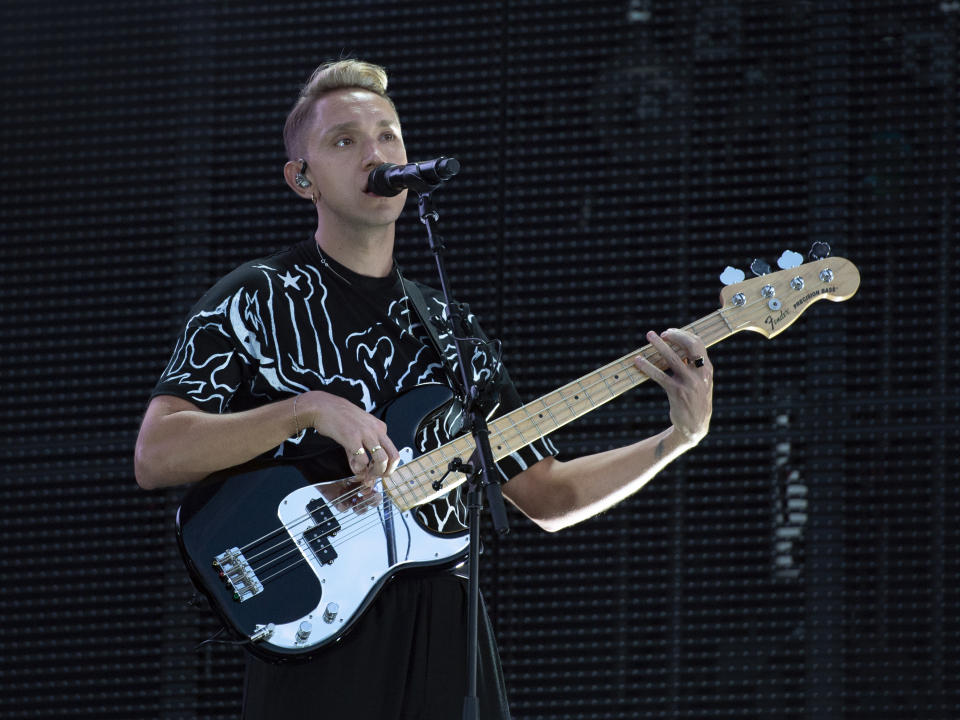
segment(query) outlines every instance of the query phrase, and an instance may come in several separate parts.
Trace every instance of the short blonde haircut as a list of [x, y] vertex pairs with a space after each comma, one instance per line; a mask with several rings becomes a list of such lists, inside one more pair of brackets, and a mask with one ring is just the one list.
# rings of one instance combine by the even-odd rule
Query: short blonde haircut
[[396, 112], [393, 102], [386, 92], [388, 81], [386, 72], [383, 67], [370, 63], [352, 59], [326, 62], [317, 68], [302, 89], [298, 99], [287, 117], [283, 133], [284, 143], [289, 160], [295, 160], [304, 156], [303, 137], [303, 130], [308, 126], [315, 103], [326, 94], [339, 89], [356, 88], [367, 90], [387, 100]]

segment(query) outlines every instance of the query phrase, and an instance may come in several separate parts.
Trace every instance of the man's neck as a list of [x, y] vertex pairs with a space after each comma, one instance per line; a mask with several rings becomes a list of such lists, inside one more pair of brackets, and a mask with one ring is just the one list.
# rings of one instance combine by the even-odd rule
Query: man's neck
[[318, 246], [327, 255], [342, 265], [359, 274], [372, 277], [386, 277], [392, 270], [395, 226], [391, 224], [380, 228], [372, 229], [368, 232], [331, 232], [332, 228], [328, 228], [318, 225], [315, 237]]

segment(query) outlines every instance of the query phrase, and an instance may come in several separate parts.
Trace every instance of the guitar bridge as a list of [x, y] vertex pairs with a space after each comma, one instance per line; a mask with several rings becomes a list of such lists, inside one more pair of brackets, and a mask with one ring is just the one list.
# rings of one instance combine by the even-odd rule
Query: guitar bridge
[[245, 558], [238, 548], [234, 547], [215, 557], [213, 565], [217, 570], [221, 579], [233, 592], [233, 599], [238, 602], [243, 602], [255, 596], [263, 591], [263, 586]]

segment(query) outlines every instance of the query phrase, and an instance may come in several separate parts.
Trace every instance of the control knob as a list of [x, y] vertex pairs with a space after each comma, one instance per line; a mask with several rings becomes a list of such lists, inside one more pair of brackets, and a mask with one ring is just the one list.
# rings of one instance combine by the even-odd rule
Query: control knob
[[336, 618], [339, 611], [339, 607], [337, 603], [331, 601], [327, 606], [323, 614], [323, 620], [327, 623], [332, 623]]

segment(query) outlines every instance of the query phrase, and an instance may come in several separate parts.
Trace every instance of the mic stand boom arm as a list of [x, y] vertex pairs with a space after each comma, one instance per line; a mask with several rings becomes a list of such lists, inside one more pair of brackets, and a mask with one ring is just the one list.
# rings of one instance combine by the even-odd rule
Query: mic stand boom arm
[[434, 255], [441, 284], [451, 322], [465, 401], [467, 422], [471, 430], [476, 448], [472, 474], [468, 476], [469, 558], [467, 663], [467, 692], [463, 707], [463, 720], [477, 720], [479, 716], [477, 690], [479, 587], [480, 514], [485, 493], [489, 505], [494, 528], [501, 535], [510, 532], [500, 484], [492, 479], [494, 464], [486, 419], [479, 405], [479, 399], [485, 395], [467, 372], [468, 365], [458, 334], [464, 332], [465, 326], [458, 307], [453, 301], [442, 255], [444, 247], [442, 240], [435, 235], [433, 225], [440, 217], [434, 208], [431, 195], [438, 185], [419, 192], [418, 208], [421, 222], [425, 225], [430, 248]]

